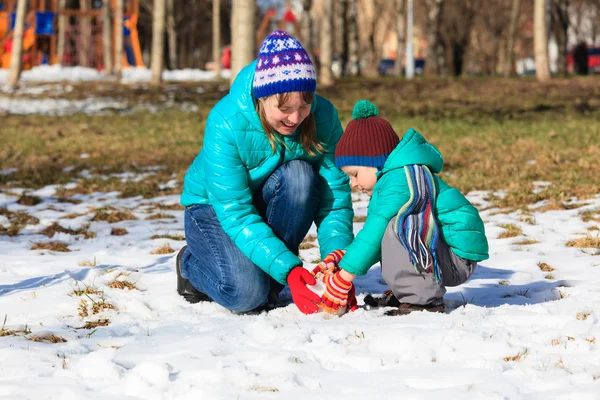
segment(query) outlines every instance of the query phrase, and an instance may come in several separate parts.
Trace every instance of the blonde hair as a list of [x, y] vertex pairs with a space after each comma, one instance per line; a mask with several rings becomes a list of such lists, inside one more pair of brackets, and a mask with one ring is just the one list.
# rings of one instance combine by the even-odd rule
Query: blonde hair
[[[307, 153], [311, 156], [324, 153], [325, 149], [322, 143], [318, 141], [316, 133], [316, 122], [312, 110], [299, 127], [300, 131], [300, 142]], [[256, 110], [258, 114], [264, 131], [270, 143], [274, 153], [276, 152], [278, 143], [285, 145], [280, 135], [271, 125], [267, 119], [263, 101], [259, 99], [256, 106]], [[277, 107], [283, 106], [289, 98], [290, 93], [280, 93], [275, 95], [277, 98]], [[306, 103], [311, 104], [314, 100], [314, 93], [310, 92], [301, 92], [302, 100]]]

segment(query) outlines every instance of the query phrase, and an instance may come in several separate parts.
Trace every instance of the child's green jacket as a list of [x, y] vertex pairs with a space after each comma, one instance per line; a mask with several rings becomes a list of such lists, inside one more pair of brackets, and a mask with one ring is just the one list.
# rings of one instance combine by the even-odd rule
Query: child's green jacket
[[[439, 173], [443, 166], [443, 159], [440, 153], [433, 145], [429, 144], [419, 132], [409, 129], [400, 142], [387, 159], [382, 170], [378, 174], [378, 181], [374, 188], [368, 210], [367, 218], [363, 228], [357, 235], [355, 239], [346, 249], [346, 253], [339, 266], [348, 272], [358, 275], [364, 275], [373, 265], [381, 260], [381, 243], [387, 226], [391, 219], [395, 217], [402, 206], [409, 201], [410, 193], [405, 173], [404, 166], [414, 164], [427, 166], [433, 174]], [[452, 188], [436, 175], [434, 175], [437, 197], [434, 213], [440, 226], [440, 239], [444, 240], [452, 251], [458, 256], [468, 260], [479, 261], [488, 259], [488, 246], [483, 223], [476, 208], [456, 189]]]

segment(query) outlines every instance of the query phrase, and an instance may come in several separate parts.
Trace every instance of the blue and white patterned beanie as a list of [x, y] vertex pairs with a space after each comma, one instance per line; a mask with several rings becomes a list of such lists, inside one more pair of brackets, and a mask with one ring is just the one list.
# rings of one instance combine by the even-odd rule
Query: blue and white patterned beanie
[[261, 98], [281, 93], [296, 92], [316, 92], [316, 72], [309, 55], [297, 39], [283, 31], [277, 30], [270, 34], [264, 41], [259, 51], [258, 60], [253, 83], [253, 93], [255, 98]]

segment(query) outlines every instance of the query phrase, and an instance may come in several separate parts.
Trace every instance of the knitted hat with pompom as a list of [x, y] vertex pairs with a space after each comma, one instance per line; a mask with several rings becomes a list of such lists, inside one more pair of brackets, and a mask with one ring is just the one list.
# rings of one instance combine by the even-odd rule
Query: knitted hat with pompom
[[367, 166], [374, 167], [381, 169], [390, 153], [395, 149], [399, 142], [399, 138], [389, 122], [378, 116], [379, 114], [377, 107], [367, 100], [360, 100], [355, 105], [352, 114], [352, 119], [348, 124], [336, 148], [335, 155], [337, 168], [341, 168], [344, 166]]

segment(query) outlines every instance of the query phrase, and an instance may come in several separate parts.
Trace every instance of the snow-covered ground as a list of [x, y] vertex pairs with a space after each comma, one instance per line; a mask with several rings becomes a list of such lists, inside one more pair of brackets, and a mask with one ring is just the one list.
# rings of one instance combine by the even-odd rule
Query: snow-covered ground
[[[175, 237], [183, 235], [183, 212], [167, 206], [178, 203], [178, 196], [120, 199], [117, 192], [74, 196], [77, 205], [56, 197], [54, 185], [31, 193], [42, 198], [43, 202], [30, 207], [16, 203], [23, 190], [0, 193], [0, 225], [7, 229], [14, 212], [25, 212], [39, 219], [39, 224], [28, 224], [17, 237], [0, 236], [0, 321], [6, 316], [5, 330], [32, 332], [0, 337], [0, 397], [19, 399], [231, 399], [273, 398], [290, 399], [600, 399], [600, 257], [565, 245], [569, 240], [599, 233], [586, 228], [600, 225], [594, 221], [582, 222], [580, 212], [600, 208], [600, 196], [581, 202], [582, 208], [557, 211], [502, 214], [496, 208], [482, 211], [491, 248], [491, 258], [480, 264], [472, 278], [461, 287], [448, 289], [446, 314], [417, 313], [401, 317], [383, 317], [384, 309], [364, 309], [363, 295], [385, 291], [378, 265], [356, 281], [360, 310], [338, 318], [321, 314], [305, 316], [292, 304], [259, 315], [236, 315], [213, 303], [188, 304], [175, 293], [175, 254], [150, 254], [166, 243], [178, 251], [185, 243]], [[105, 207], [129, 212], [138, 219], [111, 223], [92, 219]], [[51, 239], [39, 233], [54, 222], [73, 230], [82, 229], [96, 233], [94, 238], [57, 232]], [[37, 242], [64, 241], [72, 252], [31, 250]], [[516, 224], [525, 235], [499, 240], [503, 224]], [[316, 247], [300, 252], [308, 266], [319, 256]], [[468, 197], [482, 209], [486, 207], [485, 193], [477, 192]], [[132, 282], [138, 289], [121, 289], [108, 286], [115, 280]], [[358, 215], [366, 213], [367, 198], [357, 198], [354, 204]], [[51, 334], [67, 340], [57, 343], [30, 340]], [[124, 236], [110, 235], [114, 227], [128, 230]], [[88, 322], [101, 322], [108, 325], [84, 329]], [[527, 238], [540, 242], [528, 245], [516, 244]], [[114, 306], [94, 314], [103, 303]], [[170, 235], [176, 239], [151, 238], [155, 235]], [[137, 179], [124, 174], [121, 179]], [[289, 292], [282, 296], [289, 303]]]
[[[20, 78], [21, 82], [49, 82], [72, 81], [98, 81], [109, 79], [104, 73], [92, 68], [76, 67], [62, 67], [58, 65], [33, 67], [31, 70], [23, 71]], [[204, 81], [213, 80], [217, 77], [215, 71], [209, 71], [197, 69], [185, 69], [183, 70], [167, 70], [163, 71], [162, 77], [164, 81], [170, 81], [179, 82]], [[122, 82], [149, 82], [152, 74], [148, 68], [137, 67], [123, 68], [123, 73]], [[8, 75], [8, 70], [0, 69], [0, 83], [6, 83]], [[223, 70], [220, 76], [224, 79], [229, 79], [230, 75], [230, 70]]]

